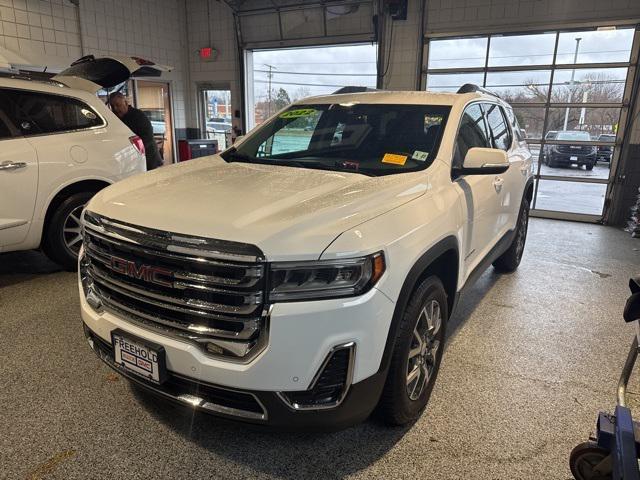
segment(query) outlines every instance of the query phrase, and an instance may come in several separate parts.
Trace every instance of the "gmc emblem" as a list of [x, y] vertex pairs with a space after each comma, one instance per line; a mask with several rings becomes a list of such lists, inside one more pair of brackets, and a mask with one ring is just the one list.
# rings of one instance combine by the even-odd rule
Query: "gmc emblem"
[[111, 256], [110, 261], [110, 269], [115, 272], [132, 278], [167, 287], [173, 287], [173, 283], [169, 279], [173, 278], [173, 272], [167, 269], [150, 265], [142, 264], [138, 266], [135, 261], [124, 259], [119, 257]]

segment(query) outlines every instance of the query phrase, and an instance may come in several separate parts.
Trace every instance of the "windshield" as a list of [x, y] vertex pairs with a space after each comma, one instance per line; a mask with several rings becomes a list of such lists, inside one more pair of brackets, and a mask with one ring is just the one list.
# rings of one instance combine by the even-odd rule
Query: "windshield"
[[558, 133], [557, 140], [569, 140], [588, 141], [591, 139], [588, 132], [580, 131], [563, 131]]
[[372, 175], [382, 175], [417, 170], [426, 168], [436, 156], [450, 107], [446, 106], [370, 104], [325, 104], [321, 105], [296, 105], [281, 113], [265, 125], [260, 127], [236, 148], [231, 149], [222, 156], [228, 161], [243, 161], [342, 171], [352, 171]]

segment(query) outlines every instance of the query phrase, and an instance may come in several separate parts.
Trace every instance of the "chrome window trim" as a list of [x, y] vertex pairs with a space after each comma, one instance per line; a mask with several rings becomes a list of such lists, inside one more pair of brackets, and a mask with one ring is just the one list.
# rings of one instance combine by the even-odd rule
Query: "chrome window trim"
[[354, 341], [344, 343], [333, 346], [314, 376], [309, 386], [306, 390], [312, 390], [315, 386], [333, 355], [338, 351], [345, 349], [349, 349], [349, 359], [348, 363], [347, 376], [344, 389], [339, 398], [334, 402], [330, 404], [315, 406], [301, 405], [289, 400], [286, 395], [286, 391], [275, 392], [276, 394], [285, 405], [292, 410], [297, 411], [327, 410], [339, 407], [346, 397], [352, 385], [355, 365], [356, 345]]

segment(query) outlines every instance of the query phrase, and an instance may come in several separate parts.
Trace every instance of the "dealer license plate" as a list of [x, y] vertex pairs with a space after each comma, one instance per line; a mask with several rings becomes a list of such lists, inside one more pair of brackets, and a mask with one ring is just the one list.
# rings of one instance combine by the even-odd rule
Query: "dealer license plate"
[[158, 384], [163, 382], [166, 376], [165, 357], [164, 348], [159, 345], [153, 344], [130, 335], [119, 330], [112, 331], [112, 344], [114, 348], [114, 360], [117, 365], [129, 372]]
[[572, 161], [576, 161], [578, 160], [577, 156], [571, 156], [570, 159]]

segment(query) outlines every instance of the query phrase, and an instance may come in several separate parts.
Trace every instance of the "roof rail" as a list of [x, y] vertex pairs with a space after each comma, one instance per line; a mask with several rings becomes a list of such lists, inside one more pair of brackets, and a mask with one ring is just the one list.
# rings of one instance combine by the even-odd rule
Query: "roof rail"
[[351, 93], [372, 92], [379, 91], [379, 89], [371, 88], [372, 87], [354, 86], [345, 86], [333, 92], [332, 94], [346, 94]]
[[475, 84], [470, 83], [466, 83], [460, 87], [456, 93], [461, 94], [467, 93], [478, 92], [494, 96], [500, 98], [497, 94]]

